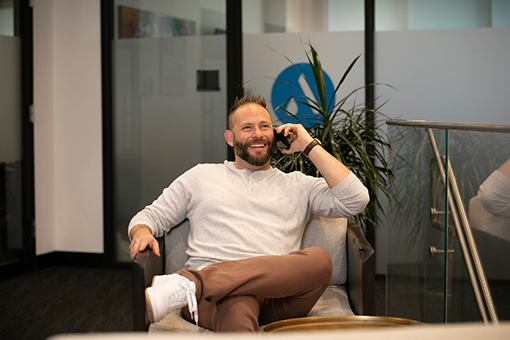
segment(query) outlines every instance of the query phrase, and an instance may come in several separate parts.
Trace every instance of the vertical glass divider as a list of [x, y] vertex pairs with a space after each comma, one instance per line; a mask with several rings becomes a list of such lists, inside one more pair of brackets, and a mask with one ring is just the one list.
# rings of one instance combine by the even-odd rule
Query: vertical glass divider
[[[427, 127], [427, 130], [432, 147], [445, 190], [445, 198], [447, 202], [445, 204], [445, 221], [448, 222], [448, 207], [450, 207], [454, 226], [457, 232], [464, 258], [476, 299], [483, 320], [486, 324], [488, 319], [487, 317], [485, 308], [483, 304], [480, 288], [477, 280], [475, 271], [466, 241], [461, 226], [461, 222], [457, 212], [453, 198], [447, 195], [447, 188], [450, 184], [448, 178], [449, 174], [448, 163], [448, 152], [446, 147], [445, 163], [446, 168], [440, 165], [444, 163], [442, 162], [432, 129]], [[445, 232], [448, 233], [448, 226], [446, 223], [445, 228]], [[445, 255], [446, 257], [448, 248], [445, 247]], [[446, 284], [444, 284], [444, 289], [447, 289]], [[448, 134], [446, 130], [446, 138], [448, 138]], [[445, 298], [447, 297], [446, 292], [445, 292]], [[444, 320], [446, 324], [446, 316]], [[445, 271], [448, 269], [445, 266]], [[445, 242], [447, 241], [445, 236]], [[445, 274], [445, 280], [447, 277]]]
[[445, 171], [445, 180], [444, 191], [445, 195], [444, 204], [445, 217], [444, 226], [445, 226], [444, 231], [444, 272], [443, 281], [444, 279], [443, 288], [443, 320], [445, 324], [447, 323], [448, 307], [448, 257], [448, 206], [448, 201], [449, 175], [449, 171], [446, 170], [449, 168], [448, 137], [448, 129], [445, 129], [445, 163], [444, 167]]

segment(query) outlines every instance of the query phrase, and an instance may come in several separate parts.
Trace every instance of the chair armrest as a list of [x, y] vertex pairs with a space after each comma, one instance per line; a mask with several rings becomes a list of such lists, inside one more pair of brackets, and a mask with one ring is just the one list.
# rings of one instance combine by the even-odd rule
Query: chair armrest
[[160, 275], [164, 274], [164, 237], [157, 238], [159, 245], [161, 257], [156, 257], [149, 248], [141, 252], [137, 253], [132, 261], [132, 273], [133, 295], [133, 331], [147, 331], [150, 324], [146, 311], [145, 296], [145, 289], [152, 285], [152, 280], [155, 275]]
[[347, 235], [347, 289], [351, 307], [356, 315], [375, 315], [375, 251], [365, 238], [356, 223], [349, 223]]

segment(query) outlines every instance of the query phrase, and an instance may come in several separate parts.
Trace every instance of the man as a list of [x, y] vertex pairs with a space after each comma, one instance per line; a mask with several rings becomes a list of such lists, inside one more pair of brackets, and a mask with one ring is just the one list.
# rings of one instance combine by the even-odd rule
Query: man
[[224, 136], [227, 143], [234, 148], [235, 161], [222, 164], [201, 164], [189, 170], [173, 182], [156, 201], [133, 217], [129, 227], [131, 257], [148, 246], [156, 256], [160, 256], [158, 244], [153, 235], [159, 236], [186, 218], [190, 220], [190, 230], [187, 267], [174, 274], [154, 277], [152, 286], [146, 289], [146, 300], [151, 322], [157, 322], [173, 311], [182, 308], [185, 318], [213, 331], [258, 331], [259, 325], [287, 318], [306, 316], [327, 287], [331, 277], [331, 260], [326, 252], [317, 248], [299, 250], [306, 222], [311, 216], [344, 217], [355, 215], [364, 209], [369, 199], [367, 190], [354, 174], [319, 145], [301, 125], [286, 124], [276, 128], [277, 133], [282, 133], [292, 141], [290, 148], [283, 153], [304, 152], [323, 175], [323, 179], [310, 177], [298, 172], [286, 174], [270, 166], [270, 160], [276, 146], [273, 127], [264, 99], [259, 96], [247, 96], [236, 100], [229, 113], [229, 127]]

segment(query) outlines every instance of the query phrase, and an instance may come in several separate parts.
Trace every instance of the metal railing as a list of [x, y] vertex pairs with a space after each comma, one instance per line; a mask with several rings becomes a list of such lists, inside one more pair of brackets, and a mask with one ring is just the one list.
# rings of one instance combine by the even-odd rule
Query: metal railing
[[510, 125], [506, 124], [485, 124], [463, 123], [452, 123], [434, 122], [430, 122], [415, 120], [387, 120], [386, 125], [403, 126], [425, 128], [436, 129], [459, 130], [481, 131], [488, 132], [497, 132], [510, 133]]
[[491, 132], [499, 132], [510, 133], [510, 125], [475, 124], [459, 123], [445, 123], [418, 121], [387, 120], [387, 125], [404, 126], [418, 128], [424, 128], [427, 132], [437, 166], [444, 188], [451, 191], [452, 195], [447, 194], [448, 209], [449, 207], [457, 235], [473, 290], [482, 319], [486, 323], [492, 322], [494, 324], [498, 324], [498, 318], [486, 276], [480, 259], [475, 241], [472, 234], [470, 225], [459, 190], [456, 177], [448, 158], [440, 155], [432, 129], [455, 130], [465, 130]]

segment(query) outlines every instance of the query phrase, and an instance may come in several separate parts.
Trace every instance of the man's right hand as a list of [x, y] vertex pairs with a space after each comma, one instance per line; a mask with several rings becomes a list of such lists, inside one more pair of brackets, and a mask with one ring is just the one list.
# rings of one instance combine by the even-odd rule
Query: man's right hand
[[144, 251], [148, 247], [151, 249], [156, 257], [160, 257], [159, 245], [157, 241], [152, 234], [152, 230], [146, 225], [138, 225], [133, 227], [130, 233], [131, 237], [130, 252], [130, 256], [132, 260], [136, 253]]

